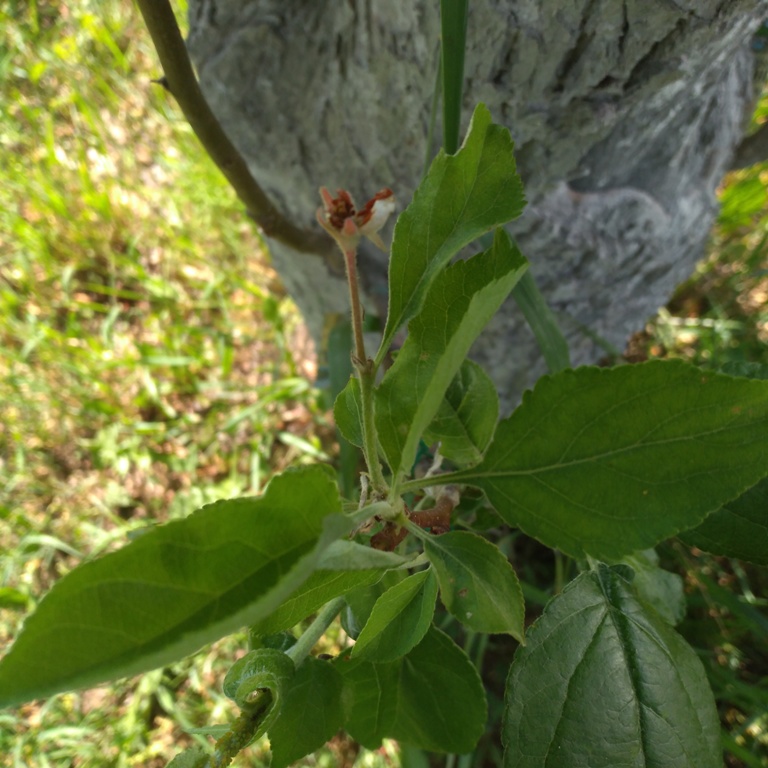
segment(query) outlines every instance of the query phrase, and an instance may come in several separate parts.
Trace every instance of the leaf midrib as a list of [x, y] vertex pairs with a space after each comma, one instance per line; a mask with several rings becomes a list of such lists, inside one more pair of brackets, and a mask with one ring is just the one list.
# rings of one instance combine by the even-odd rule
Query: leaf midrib
[[[545, 472], [556, 471], [624, 455], [637, 451], [678, 443], [693, 442], [712, 435], [721, 434], [731, 430], [743, 431], [747, 425], [739, 424], [732, 427], [725, 427], [697, 433], [693, 435], [685, 435], [667, 439], [633, 444], [625, 447], [588, 455], [584, 457], [525, 469], [518, 469], [482, 470], [482, 464], [478, 467], [466, 469], [450, 474], [450, 480], [468, 480], [472, 478], [486, 478], [523, 476]], [[762, 419], [749, 425], [751, 428], [768, 420]], [[756, 438], [745, 442], [750, 444], [759, 440]], [[723, 471], [731, 471], [730, 467], [723, 467]], [[444, 483], [447, 477], [443, 475], [441, 478]], [[707, 474], [711, 474], [711, 470], [707, 470]]]

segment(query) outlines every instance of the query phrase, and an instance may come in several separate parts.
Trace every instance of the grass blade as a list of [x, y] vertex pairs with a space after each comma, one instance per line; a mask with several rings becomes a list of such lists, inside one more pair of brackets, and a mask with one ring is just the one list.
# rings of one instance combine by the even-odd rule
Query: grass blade
[[459, 142], [467, 20], [468, 0], [440, 0], [442, 43], [441, 49], [443, 82], [443, 141], [445, 151], [449, 154], [453, 154], [458, 150]]

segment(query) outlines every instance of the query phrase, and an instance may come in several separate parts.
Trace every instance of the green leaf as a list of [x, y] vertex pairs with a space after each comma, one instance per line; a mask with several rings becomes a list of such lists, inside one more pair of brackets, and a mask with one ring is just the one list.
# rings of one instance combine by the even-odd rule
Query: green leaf
[[291, 658], [279, 650], [263, 648], [250, 652], [231, 667], [224, 680], [223, 687], [224, 694], [235, 702], [241, 709], [259, 716], [258, 726], [253, 730], [251, 741], [264, 734], [280, 713], [287, 690], [295, 673], [295, 668]]
[[455, 155], [448, 155], [441, 149], [407, 208], [399, 217], [394, 230], [389, 273], [389, 312], [381, 345], [376, 357], [376, 364], [381, 363], [397, 330], [419, 311], [432, 281], [455, 254], [482, 234], [515, 218], [520, 214], [525, 203], [521, 181], [517, 174], [511, 137], [507, 129], [492, 123], [488, 108], [481, 104], [476, 108], [463, 145]]
[[409, 472], [414, 462], [419, 440], [440, 407], [444, 395], [477, 336], [505, 299], [528, 264], [504, 230], [498, 229], [490, 249], [466, 261], [459, 261], [443, 270], [435, 280], [423, 309], [409, 324], [409, 334], [393, 365], [387, 372], [375, 393], [377, 432], [387, 460], [395, 475]]
[[358, 447], [363, 447], [362, 408], [362, 404], [359, 380], [353, 375], [337, 397], [334, 404], [334, 418], [337, 428], [348, 442]]
[[679, 575], [665, 570], [658, 565], [660, 559], [654, 549], [634, 553], [624, 558], [623, 562], [629, 565], [634, 570], [634, 577], [632, 585], [638, 597], [652, 607], [672, 626], [676, 625], [684, 618], [686, 609], [686, 599], [684, 591], [683, 579]]
[[343, 676], [344, 690], [343, 697], [347, 729], [354, 738], [369, 749], [378, 749], [383, 738], [391, 738], [429, 751], [464, 753], [471, 751], [484, 731], [486, 716], [486, 704], [484, 688], [475, 668], [462, 650], [447, 635], [432, 627], [421, 642], [404, 657], [394, 662], [379, 664], [342, 657], [335, 664]]
[[601, 566], [598, 572], [583, 573], [549, 604], [543, 615], [527, 633], [527, 646], [518, 649], [507, 682], [503, 731], [506, 768], [718, 768], [722, 765], [718, 716], [701, 661], [683, 639], [656, 614], [645, 610], [622, 575], [622, 568]]
[[[353, 370], [351, 359], [352, 343], [352, 329], [349, 314], [336, 314], [330, 321], [327, 342], [328, 393], [334, 402], [348, 382]], [[344, 498], [351, 498], [355, 495], [359, 474], [360, 452], [344, 438], [339, 428], [338, 455], [335, 463], [338, 469], [340, 489]], [[323, 410], [328, 407], [323, 405]]]
[[345, 596], [346, 607], [341, 615], [341, 622], [344, 629], [350, 637], [356, 640], [370, 617], [374, 606], [379, 597], [392, 587], [404, 579], [406, 574], [402, 571], [387, 571], [381, 579], [370, 585], [349, 591]]
[[764, 566], [768, 565], [768, 478], [765, 478], [740, 496], [710, 515], [697, 527], [678, 536], [687, 544], [696, 547], [712, 554], [736, 558]]
[[253, 628], [249, 628], [248, 637], [248, 641], [250, 650], [257, 650], [265, 648], [286, 652], [296, 644], [296, 638], [294, 634], [286, 630], [270, 634], [263, 634], [254, 632]]
[[263, 618], [276, 609], [311, 574], [322, 550], [349, 530], [350, 521], [340, 514], [341, 503], [331, 470], [321, 464], [290, 471], [273, 479], [262, 497], [220, 501], [202, 508], [187, 518], [154, 528], [118, 551], [80, 566], [56, 583], [31, 617], [0, 665], [0, 707], [149, 670], [194, 652], [201, 646]]
[[289, 597], [281, 605], [262, 620], [254, 624], [250, 631], [256, 635], [267, 635], [291, 628], [331, 600], [353, 590], [374, 584], [380, 580], [385, 572], [379, 569], [366, 571], [316, 571]]
[[481, 488], [503, 519], [549, 546], [579, 558], [587, 554], [613, 562], [636, 550], [649, 548], [664, 539], [699, 523], [706, 515], [743, 492], [766, 474], [765, 447], [768, 442], [768, 382], [742, 379], [702, 371], [679, 361], [655, 361], [610, 369], [582, 368], [543, 377], [509, 418], [501, 422], [482, 462], [476, 467], [440, 477], [440, 483], [466, 483]]
[[377, 550], [371, 547], [348, 540], [339, 540], [334, 542], [323, 552], [318, 561], [317, 568], [334, 571], [366, 570], [375, 569], [389, 569], [403, 566], [411, 559], [392, 552]]
[[334, 666], [327, 661], [309, 657], [298, 670], [286, 692], [280, 714], [268, 730], [272, 754], [271, 768], [284, 768], [319, 748], [334, 736], [344, 723], [344, 714], [341, 702], [342, 680]]
[[388, 590], [377, 600], [369, 617], [352, 650], [352, 657], [381, 663], [395, 660], [403, 656], [422, 640], [430, 626], [434, 613], [438, 584], [432, 569], [425, 569], [410, 576]]
[[508, 633], [524, 644], [524, 599], [518, 579], [511, 565], [498, 548], [485, 539], [475, 534], [466, 532], [451, 532], [438, 536], [429, 536], [424, 541], [425, 551], [437, 573], [440, 585], [441, 598], [449, 612], [464, 624], [475, 631], [487, 633]]
[[722, 366], [721, 372], [729, 375], [749, 378], [767, 380], [768, 378], [768, 365], [755, 362], [741, 361], [730, 361]]
[[426, 442], [440, 442], [440, 454], [460, 467], [469, 466], [478, 463], [491, 440], [498, 421], [499, 403], [495, 386], [490, 378], [479, 365], [470, 360], [465, 360], [451, 382], [433, 420], [424, 433]]
[[208, 764], [208, 756], [198, 745], [185, 750], [177, 755], [167, 764], [166, 768], [205, 768]]

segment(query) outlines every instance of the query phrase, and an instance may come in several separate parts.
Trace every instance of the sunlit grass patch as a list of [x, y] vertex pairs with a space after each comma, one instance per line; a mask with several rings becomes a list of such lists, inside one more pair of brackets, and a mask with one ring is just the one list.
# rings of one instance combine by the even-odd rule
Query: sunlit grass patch
[[[161, 74], [140, 17], [129, 0], [99, 2], [16, 2], [0, 10], [0, 149], [0, 398], [0, 646], [8, 643], [25, 615], [54, 580], [86, 558], [123, 544], [132, 530], [184, 514], [216, 498], [258, 493], [274, 471], [321, 454], [324, 419], [308, 377], [313, 359], [293, 351], [308, 344], [294, 305], [285, 296], [251, 223], [162, 87], [150, 81]], [[17, 766], [162, 765], [191, 739], [180, 728], [227, 720], [233, 715], [220, 693], [220, 675], [243, 644], [230, 640], [195, 658], [132, 681], [91, 691], [60, 696], [0, 714], [0, 763]]]
[[768, 364], [768, 192], [768, 162], [730, 175], [721, 189], [721, 213], [712, 234], [707, 255], [691, 278], [679, 287], [667, 307], [663, 308], [646, 330], [651, 355], [681, 357], [708, 367], [720, 368], [729, 363], [751, 362]]

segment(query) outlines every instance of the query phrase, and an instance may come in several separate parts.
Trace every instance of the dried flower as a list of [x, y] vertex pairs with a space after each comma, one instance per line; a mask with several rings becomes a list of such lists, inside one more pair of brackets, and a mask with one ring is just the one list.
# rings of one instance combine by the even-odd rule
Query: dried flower
[[387, 250], [378, 233], [394, 210], [395, 206], [395, 199], [391, 189], [383, 188], [358, 211], [349, 193], [345, 190], [337, 190], [337, 197], [333, 197], [326, 187], [322, 187], [320, 193], [324, 204], [317, 212], [317, 219], [321, 226], [334, 238], [345, 253], [355, 249], [361, 237], [366, 237], [383, 250]]

